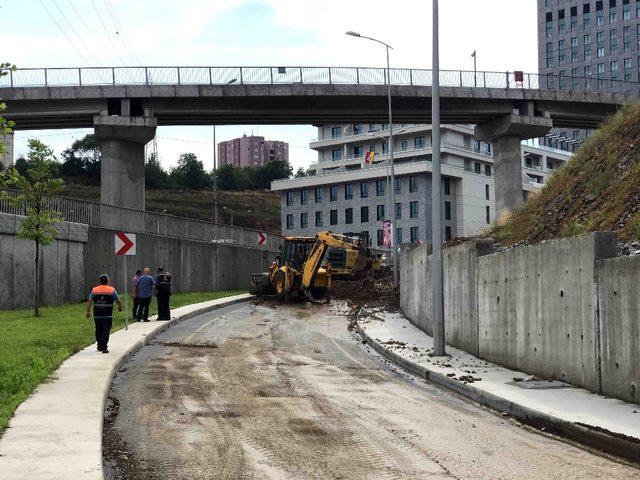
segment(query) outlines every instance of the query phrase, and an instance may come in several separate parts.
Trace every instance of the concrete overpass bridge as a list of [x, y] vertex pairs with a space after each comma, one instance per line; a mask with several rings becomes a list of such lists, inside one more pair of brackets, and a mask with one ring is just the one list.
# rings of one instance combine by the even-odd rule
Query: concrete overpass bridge
[[[102, 203], [128, 207], [144, 204], [144, 144], [153, 138], [157, 126], [173, 125], [366, 123], [385, 122], [387, 118], [386, 71], [380, 68], [331, 67], [120, 67], [116, 68], [20, 69], [0, 79], [0, 98], [7, 103], [6, 117], [16, 122], [16, 130], [93, 127], [102, 149]], [[497, 211], [521, 204], [520, 140], [545, 135], [552, 127], [571, 128], [595, 128], [623, 104], [640, 96], [639, 83], [586, 78], [506, 72], [441, 71], [442, 123], [476, 124], [479, 137], [494, 142]], [[403, 123], [430, 123], [432, 71], [419, 69], [392, 69], [389, 76], [392, 87], [394, 120]]]

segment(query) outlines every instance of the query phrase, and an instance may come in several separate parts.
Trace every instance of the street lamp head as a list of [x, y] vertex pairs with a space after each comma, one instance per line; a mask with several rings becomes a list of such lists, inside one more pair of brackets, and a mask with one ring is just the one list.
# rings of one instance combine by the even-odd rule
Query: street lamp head
[[237, 78], [234, 78], [229, 81], [226, 83], [229, 85], [234, 83], [237, 82]]
[[357, 37], [361, 37], [362, 36], [358, 33], [353, 31], [348, 31], [347, 30], [346, 35]]

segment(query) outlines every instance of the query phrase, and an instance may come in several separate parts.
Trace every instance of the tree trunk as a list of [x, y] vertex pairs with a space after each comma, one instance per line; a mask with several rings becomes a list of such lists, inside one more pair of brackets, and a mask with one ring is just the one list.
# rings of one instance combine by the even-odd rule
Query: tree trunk
[[39, 304], [39, 287], [40, 283], [39, 274], [39, 263], [40, 243], [38, 239], [36, 239], [35, 244], [36, 244], [35, 267], [35, 281], [34, 304], [34, 314], [36, 317], [40, 317]]

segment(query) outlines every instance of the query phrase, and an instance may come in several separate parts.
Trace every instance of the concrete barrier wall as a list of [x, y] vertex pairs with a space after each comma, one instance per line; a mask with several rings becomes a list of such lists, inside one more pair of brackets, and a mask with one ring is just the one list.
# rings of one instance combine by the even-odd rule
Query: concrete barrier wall
[[[40, 296], [42, 305], [50, 305], [60, 303], [80, 301], [84, 296], [84, 248], [87, 241], [88, 227], [84, 225], [64, 222], [57, 226], [58, 232], [56, 239], [51, 245], [41, 248], [40, 281]], [[33, 241], [18, 238], [17, 234], [23, 217], [0, 213], [0, 309], [12, 309], [32, 306], [34, 297], [35, 253], [35, 245]]]
[[602, 342], [601, 351], [602, 391], [612, 396], [640, 404], [640, 256], [614, 258], [596, 262], [598, 290], [598, 301], [600, 316], [600, 326]]
[[[547, 378], [554, 378], [628, 401], [640, 402], [640, 257], [617, 257], [617, 236], [613, 233], [594, 233], [568, 239], [563, 239], [487, 255], [490, 244], [467, 243], [444, 251], [445, 335], [449, 344], [499, 364]], [[400, 305], [405, 315], [420, 328], [431, 335], [431, 287], [430, 258], [426, 254], [426, 246], [401, 255]]]

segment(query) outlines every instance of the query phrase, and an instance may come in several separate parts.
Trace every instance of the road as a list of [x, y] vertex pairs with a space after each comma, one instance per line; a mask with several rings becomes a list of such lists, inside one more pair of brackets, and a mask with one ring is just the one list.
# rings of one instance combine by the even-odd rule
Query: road
[[114, 379], [105, 416], [105, 473], [107, 479], [400, 479], [624, 479], [640, 477], [639, 470], [523, 427], [515, 422], [398, 371], [367, 349], [356, 335], [347, 331], [347, 323], [338, 306], [265, 304], [256, 306], [241, 304], [190, 319], [167, 330], [125, 363]]

